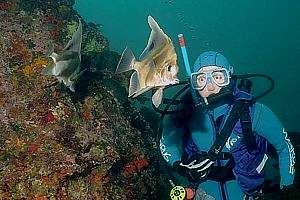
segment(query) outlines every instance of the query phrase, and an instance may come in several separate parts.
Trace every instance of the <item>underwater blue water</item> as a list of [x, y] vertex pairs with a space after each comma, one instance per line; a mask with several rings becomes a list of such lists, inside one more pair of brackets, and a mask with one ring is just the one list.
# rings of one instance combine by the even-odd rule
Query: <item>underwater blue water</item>
[[[273, 92], [260, 100], [273, 110], [289, 131], [300, 131], [300, 99], [299, 89], [300, 77], [300, 65], [299, 61], [300, 55], [300, 1], [294, 0], [283, 1], [279, 0], [246, 0], [242, 1], [228, 0], [169, 0], [77, 0], [75, 7], [85, 20], [99, 24], [105, 36], [109, 39], [111, 49], [121, 53], [127, 44], [137, 55], [143, 50], [147, 42], [150, 31], [147, 22], [147, 15], [152, 15], [160, 25], [166, 34], [170, 36], [176, 45], [182, 75], [184, 69], [181, 54], [177, 41], [177, 34], [184, 33], [186, 40], [191, 65], [200, 53], [209, 50], [220, 51], [226, 56], [237, 73], [262, 73], [270, 75], [275, 81], [275, 88]], [[255, 89], [260, 90], [267, 87], [266, 82], [255, 79]]]

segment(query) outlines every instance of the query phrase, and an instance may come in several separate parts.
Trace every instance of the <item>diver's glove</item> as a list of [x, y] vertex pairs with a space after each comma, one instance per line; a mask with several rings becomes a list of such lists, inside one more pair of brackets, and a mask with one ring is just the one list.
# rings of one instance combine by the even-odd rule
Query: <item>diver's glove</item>
[[194, 154], [194, 155], [186, 159], [182, 159], [182, 161], [178, 161], [173, 164], [173, 168], [181, 175], [187, 177], [190, 182], [195, 182], [202, 181], [206, 180], [208, 174], [210, 170], [210, 168], [214, 162], [211, 160], [207, 154], [203, 155], [204, 154]]

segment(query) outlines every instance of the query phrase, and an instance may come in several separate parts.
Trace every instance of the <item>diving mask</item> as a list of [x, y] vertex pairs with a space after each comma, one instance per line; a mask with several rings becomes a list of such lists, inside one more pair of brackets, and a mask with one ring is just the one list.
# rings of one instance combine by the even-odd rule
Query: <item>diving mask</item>
[[191, 82], [193, 89], [199, 90], [203, 90], [208, 83], [214, 83], [220, 87], [223, 87], [229, 84], [230, 80], [230, 78], [229, 71], [225, 68], [217, 68], [213, 70], [205, 72], [201, 71], [195, 72], [191, 74]]

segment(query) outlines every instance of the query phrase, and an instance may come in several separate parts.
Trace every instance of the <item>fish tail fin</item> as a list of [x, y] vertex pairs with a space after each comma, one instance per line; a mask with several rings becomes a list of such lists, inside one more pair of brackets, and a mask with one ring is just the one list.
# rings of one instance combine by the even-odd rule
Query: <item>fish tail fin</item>
[[136, 71], [131, 75], [129, 89], [129, 93], [128, 97], [129, 97], [133, 96], [136, 92], [140, 90], [140, 83], [138, 75], [138, 74]]
[[132, 51], [128, 48], [126, 47], [122, 54], [116, 69], [115, 73], [117, 74], [121, 73], [134, 69], [135, 60], [136, 60], [134, 55]]

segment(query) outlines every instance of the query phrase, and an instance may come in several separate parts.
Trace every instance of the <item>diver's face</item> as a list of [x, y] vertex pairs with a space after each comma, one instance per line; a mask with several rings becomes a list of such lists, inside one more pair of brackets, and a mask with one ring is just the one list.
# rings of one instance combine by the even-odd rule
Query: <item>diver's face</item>
[[[204, 98], [205, 98], [211, 95], [212, 94], [216, 94], [220, 92], [220, 90], [222, 87], [217, 85], [214, 81], [210, 80], [205, 80], [207, 81], [205, 87], [203, 89], [199, 90], [198, 91], [200, 95]], [[219, 69], [219, 67], [215, 66], [207, 66], [202, 68], [198, 71], [201, 73], [212, 73], [214, 71]], [[200, 77], [198, 77], [197, 82], [199, 84], [201, 84], [204, 80]], [[217, 78], [222, 78], [221, 76]]]

